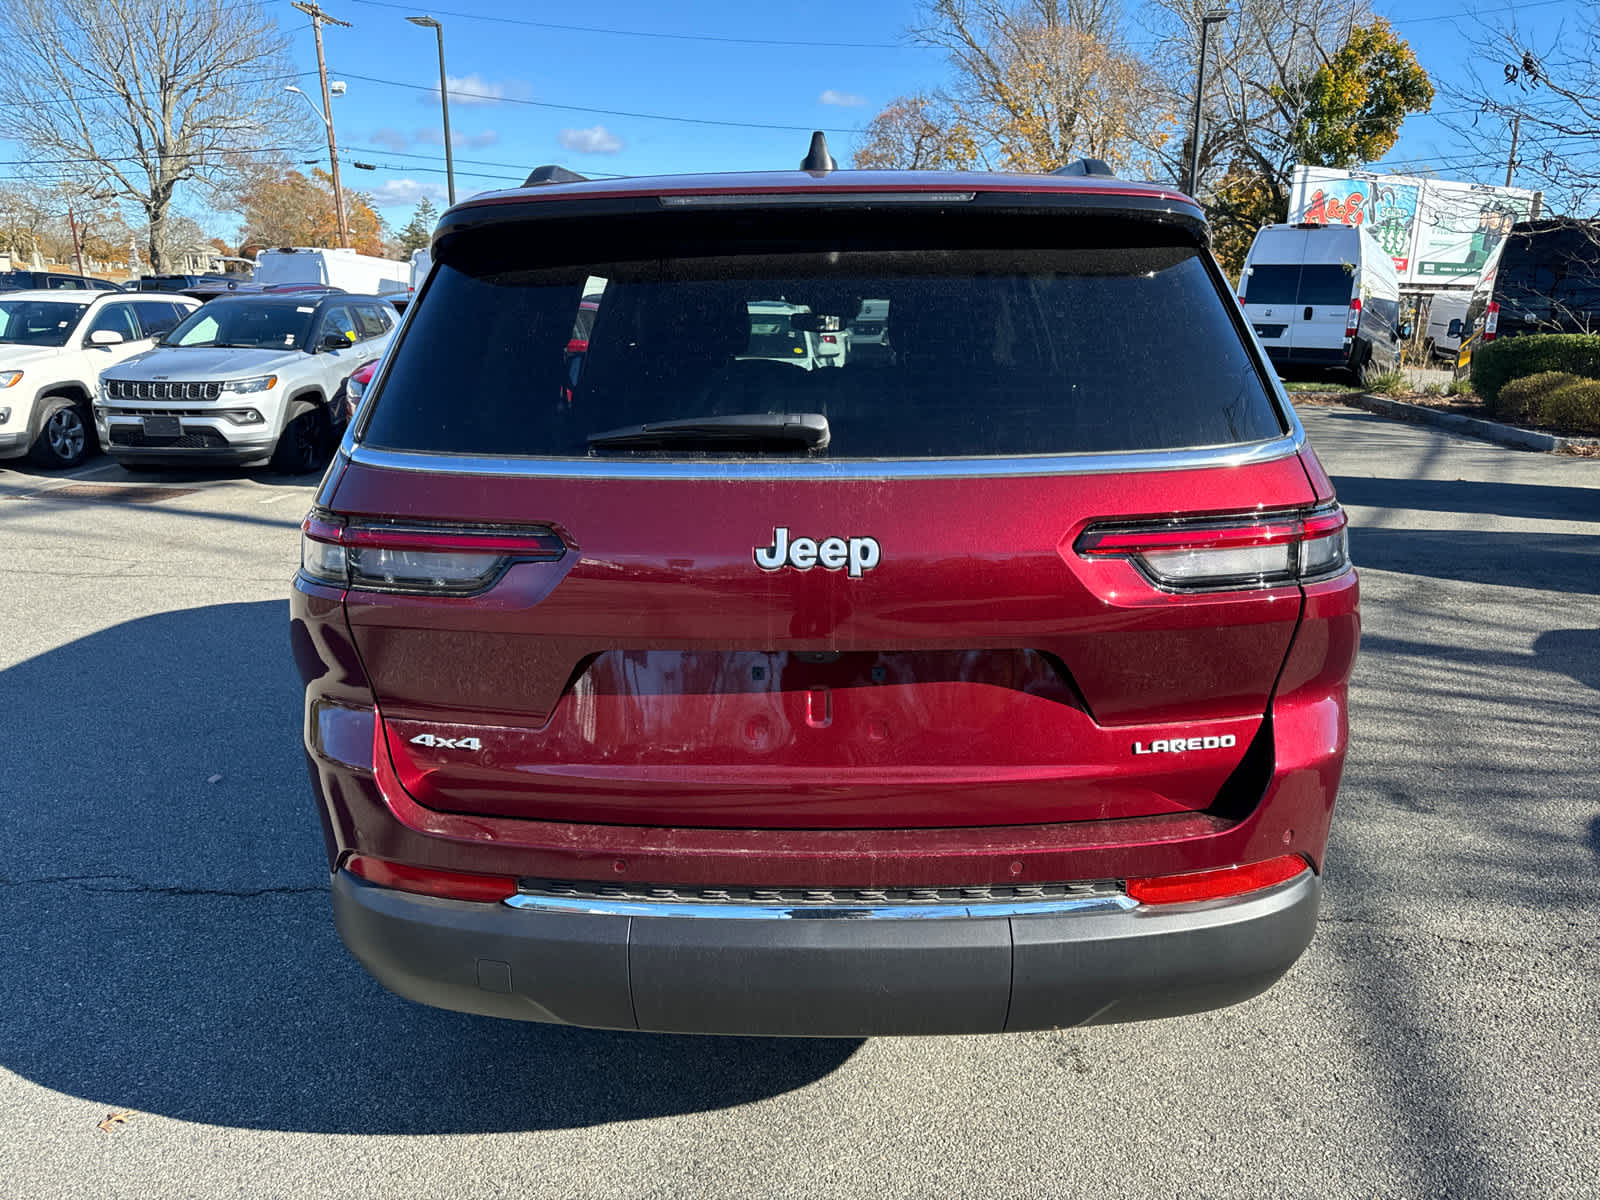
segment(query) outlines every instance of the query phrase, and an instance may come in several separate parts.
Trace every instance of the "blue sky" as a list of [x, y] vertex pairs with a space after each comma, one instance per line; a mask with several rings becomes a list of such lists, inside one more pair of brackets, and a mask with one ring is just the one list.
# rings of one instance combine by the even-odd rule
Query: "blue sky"
[[[897, 94], [940, 85], [946, 66], [939, 52], [908, 44], [904, 31], [915, 15], [914, 0], [821, 0], [761, 5], [714, 0], [615, 0], [603, 6], [497, 0], [448, 0], [430, 12], [444, 24], [459, 195], [518, 184], [535, 164], [556, 162], [589, 175], [791, 167], [803, 156], [809, 129], [826, 129], [837, 157], [846, 161], [860, 126]], [[325, 10], [354, 27], [324, 27], [331, 76], [349, 87], [333, 104], [347, 186], [372, 193], [391, 226], [405, 223], [422, 193], [442, 198], [445, 178], [437, 92], [438, 68], [433, 32], [405, 23], [405, 15], [431, 11], [396, 0], [322, 0]], [[1483, 24], [1507, 18], [1511, 0], [1479, 0], [1471, 15], [1453, 0], [1376, 0], [1439, 85], [1459, 76]], [[1436, 118], [1413, 118], [1387, 161], [1404, 169], [1433, 164], [1442, 177], [1503, 182], [1503, 151], [1488, 140], [1461, 141]], [[1517, 7], [1519, 21], [1542, 45], [1577, 17], [1580, 0], [1528, 0]], [[268, 5], [289, 35], [306, 90], [315, 93], [315, 51], [309, 20], [281, 0]], [[180, 206], [213, 232], [232, 237], [238, 215], [200, 211], [192, 198]], [[1129, 6], [1127, 39], [1137, 49], [1150, 44], [1135, 0]], [[1436, 109], [1461, 109], [1441, 94]], [[305, 157], [326, 157], [314, 145]]]
[[[451, 89], [482, 93], [482, 101], [452, 95], [458, 196], [515, 183], [534, 165], [553, 161], [590, 175], [787, 167], [802, 157], [810, 128], [827, 129], [837, 157], [845, 160], [859, 128], [892, 96], [939, 84], [946, 68], [940, 53], [908, 44], [904, 32], [916, 9], [908, 0], [761, 5], [695, 0], [668, 5], [622, 0], [601, 7], [456, 0], [432, 13], [444, 23]], [[356, 26], [326, 31], [330, 67], [350, 84], [347, 95], [335, 101], [337, 128], [352, 157], [381, 169], [350, 172], [350, 182], [374, 193], [391, 223], [403, 222], [423, 190], [441, 195], [443, 176], [434, 37], [402, 20], [414, 10], [389, 0], [327, 0], [328, 9]], [[1506, 18], [1510, 0], [1483, 0], [1471, 14], [1449, 0], [1378, 3], [1439, 85], [1459, 76], [1485, 24]], [[1442, 176], [1501, 181], [1504, 161], [1487, 141], [1463, 142], [1437, 118], [1411, 118], [1387, 161], [1404, 170], [1432, 163]], [[1518, 6], [1519, 21], [1542, 42], [1578, 11], [1578, 0], [1533, 0]], [[310, 29], [303, 27], [295, 35], [296, 54], [308, 67], [315, 64]], [[654, 119], [642, 114], [780, 126], [766, 129]], [[1130, 10], [1128, 41], [1148, 45], [1136, 6]], [[1441, 95], [1435, 109], [1459, 113], [1461, 106]]]

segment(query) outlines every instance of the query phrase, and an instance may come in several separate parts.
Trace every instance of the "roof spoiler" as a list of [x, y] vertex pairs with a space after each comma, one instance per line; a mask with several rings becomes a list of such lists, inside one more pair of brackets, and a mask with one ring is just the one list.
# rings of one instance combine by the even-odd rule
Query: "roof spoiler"
[[525, 180], [523, 187], [530, 187], [550, 184], [587, 182], [588, 178], [558, 165], [542, 165], [534, 169]]
[[1053, 171], [1052, 175], [1067, 176], [1116, 178], [1114, 170], [1101, 159], [1085, 157], [1067, 164]]

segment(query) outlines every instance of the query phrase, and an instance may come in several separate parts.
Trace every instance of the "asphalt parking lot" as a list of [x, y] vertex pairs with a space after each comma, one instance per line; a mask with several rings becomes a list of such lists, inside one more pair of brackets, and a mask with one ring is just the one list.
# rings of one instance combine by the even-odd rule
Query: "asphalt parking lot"
[[382, 992], [341, 949], [329, 918], [322, 853], [298, 743], [300, 696], [288, 653], [286, 591], [314, 478], [130, 476], [101, 458], [73, 479], [0, 468], [1, 708], [9, 751], [0, 783], [0, 1131], [0, 1195], [20, 1197], [674, 1197], [681, 1196], [1512, 1197], [1596, 1195], [1600, 1130], [1600, 461], [1533, 455], [1339, 408], [1308, 408], [1303, 416], [1353, 518], [1352, 551], [1363, 572], [1365, 637], [1352, 698], [1352, 748], [1335, 825], [1324, 922], [1307, 957], [1266, 996], [1233, 1009], [1160, 1023], [984, 1038], [804, 1041], [668, 1038], [502, 1023], [421, 1008]]

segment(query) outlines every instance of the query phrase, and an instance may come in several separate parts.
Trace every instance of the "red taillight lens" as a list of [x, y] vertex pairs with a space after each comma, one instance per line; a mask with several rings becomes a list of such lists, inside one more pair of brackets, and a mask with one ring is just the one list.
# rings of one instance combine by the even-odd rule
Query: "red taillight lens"
[[1308, 511], [1201, 520], [1174, 520], [1111, 526], [1090, 526], [1074, 543], [1077, 553], [1090, 559], [1112, 557], [1129, 559], [1156, 585], [1175, 590], [1208, 590], [1273, 586], [1332, 576], [1349, 568], [1345, 513], [1336, 505]]
[[476, 594], [494, 583], [508, 566], [516, 562], [554, 562], [563, 557], [567, 548], [558, 534], [546, 527], [524, 527], [342, 523], [327, 514], [313, 512], [302, 526], [302, 572], [312, 579], [354, 589], [402, 593], [459, 596]]
[[1307, 861], [1299, 855], [1286, 855], [1263, 862], [1175, 875], [1130, 879], [1126, 880], [1126, 890], [1129, 897], [1143, 904], [1155, 905], [1199, 901], [1236, 896], [1278, 885], [1296, 877], [1309, 869]]
[[1487, 305], [1482, 339], [1485, 343], [1495, 341], [1497, 334], [1498, 318], [1501, 306], [1496, 302], [1492, 302]]
[[357, 876], [379, 886], [412, 893], [451, 899], [484, 902], [497, 902], [507, 899], [518, 891], [517, 879], [511, 877], [449, 871], [413, 866], [359, 854], [349, 857], [344, 868]]
[[1360, 318], [1362, 310], [1362, 300], [1358, 297], [1351, 299], [1348, 310], [1345, 337], [1350, 338], [1355, 336], [1359, 330]]
[[837, 336], [832, 334], [824, 334], [820, 335], [821, 343], [831, 345], [837, 344], [838, 340]]

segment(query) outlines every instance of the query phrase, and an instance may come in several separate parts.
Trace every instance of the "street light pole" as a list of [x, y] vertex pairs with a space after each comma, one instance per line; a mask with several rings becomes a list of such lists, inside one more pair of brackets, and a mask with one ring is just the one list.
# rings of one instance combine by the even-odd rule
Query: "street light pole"
[[[340, 246], [349, 249], [350, 239], [333, 123], [331, 119], [331, 98], [323, 45], [322, 24], [326, 22], [343, 27], [351, 27], [350, 23], [336, 19], [323, 12], [317, 4], [294, 0], [290, 7], [309, 15], [312, 19], [323, 103], [322, 117], [326, 128]], [[290, 90], [300, 90], [291, 86]]]
[[1197, 189], [1200, 151], [1202, 105], [1205, 83], [1209, 26], [1222, 22], [1228, 15], [1227, 10], [1208, 10], [1201, 15], [1200, 50], [1191, 132], [1191, 150], [1185, 192], [1193, 197]]
[[433, 29], [436, 33], [438, 49], [444, 144], [447, 169], [447, 187], [449, 204], [453, 206], [456, 200], [453, 173], [453, 152], [449, 118], [447, 78], [443, 45], [442, 25], [429, 15], [406, 17], [407, 21], [420, 27]]

